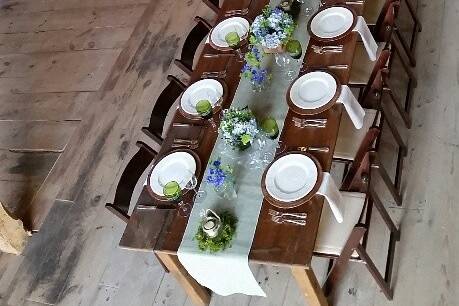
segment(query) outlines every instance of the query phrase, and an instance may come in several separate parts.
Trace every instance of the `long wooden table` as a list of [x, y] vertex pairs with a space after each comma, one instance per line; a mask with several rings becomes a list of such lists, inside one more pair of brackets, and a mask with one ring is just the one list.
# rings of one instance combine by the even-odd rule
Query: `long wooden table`
[[[249, 256], [249, 260], [256, 263], [276, 266], [281, 265], [290, 267], [294, 276], [310, 305], [329, 305], [311, 268], [311, 262], [324, 199], [317, 194], [307, 203], [291, 210], [288, 212], [308, 212], [308, 221], [306, 226], [297, 226], [289, 224], [279, 224], [272, 222], [267, 210], [273, 206], [264, 199], [258, 221], [256, 231]], [[120, 246], [133, 249], [153, 250], [164, 265], [176, 278], [196, 305], [209, 305], [210, 295], [207, 289], [201, 286], [191, 277], [180, 263], [176, 255], [188, 220], [176, 214], [170, 215], [159, 236], [150, 235], [158, 225], [152, 220], [146, 220], [147, 216], [143, 210], [135, 208], [121, 240]], [[316, 129], [303, 129], [295, 127], [291, 117], [303, 117], [288, 111], [280, 138], [288, 147], [330, 147], [329, 153], [318, 152], [313, 154], [319, 161], [324, 171], [330, 170], [342, 112], [342, 104], [337, 104], [325, 112], [312, 116], [302, 116], [306, 118], [327, 118], [326, 128]], [[321, 68], [334, 65], [348, 65], [348, 69], [331, 70], [338, 78], [341, 84], [347, 84], [357, 41], [357, 34], [353, 32], [346, 37], [332, 44], [343, 44], [345, 50], [339, 54], [318, 54], [313, 51], [311, 45], [325, 45], [311, 38], [304, 57], [303, 70]], [[201, 79], [202, 72], [226, 70], [225, 82], [228, 86], [228, 97], [223, 104], [225, 108], [230, 106], [239, 83], [242, 64], [236, 57], [225, 56], [219, 57], [210, 57], [204, 55], [219, 53], [207, 44], [191, 77], [191, 83]], [[203, 166], [198, 176], [200, 181], [218, 135], [216, 131], [208, 129], [198, 149], [194, 150], [199, 157]], [[247, 0], [226, 0], [216, 22], [226, 18], [225, 11], [243, 8]], [[251, 0], [247, 18], [253, 20], [269, 2], [268, 0]], [[171, 146], [174, 132], [172, 124], [158, 157], [163, 156], [173, 150]], [[157, 204], [148, 196], [145, 187], [137, 204]], [[176, 112], [173, 123], [196, 123]], [[356, 12], [362, 12], [361, 7], [357, 7]], [[284, 100], [278, 103], [288, 103]]]

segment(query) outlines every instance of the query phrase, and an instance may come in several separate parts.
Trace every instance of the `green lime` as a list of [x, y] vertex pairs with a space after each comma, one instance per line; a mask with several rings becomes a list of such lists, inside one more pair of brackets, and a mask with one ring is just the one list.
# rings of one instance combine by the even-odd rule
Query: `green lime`
[[204, 117], [209, 116], [212, 112], [212, 105], [210, 101], [205, 99], [197, 102], [196, 106], [196, 110], [200, 116]]
[[291, 57], [295, 59], [299, 59], [301, 57], [302, 53], [302, 48], [300, 42], [297, 40], [289, 40], [286, 45], [286, 51], [289, 53]]
[[238, 33], [236, 32], [230, 32], [225, 35], [225, 40], [231, 48], [232, 47], [236, 47], [239, 45], [240, 41], [240, 37]]
[[181, 197], [182, 192], [179, 184], [175, 181], [171, 181], [164, 185], [163, 190], [164, 196], [168, 199], [172, 201], [177, 200]]
[[269, 137], [273, 139], [277, 138], [277, 137], [279, 133], [279, 129], [277, 123], [275, 119], [271, 117], [267, 117], [269, 118], [264, 119], [261, 124], [261, 128], [268, 136]]

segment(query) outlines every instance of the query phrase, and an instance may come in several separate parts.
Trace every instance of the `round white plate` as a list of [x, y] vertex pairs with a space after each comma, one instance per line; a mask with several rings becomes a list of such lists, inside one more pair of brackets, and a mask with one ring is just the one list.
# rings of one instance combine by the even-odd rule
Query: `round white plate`
[[271, 165], [267, 172], [265, 179], [265, 184], [267, 192], [275, 199], [282, 202], [290, 202], [298, 200], [304, 197], [312, 190], [316, 183], [318, 176], [318, 170], [313, 160], [302, 154], [289, 154], [280, 158]]
[[218, 100], [222, 99], [223, 93], [223, 87], [221, 83], [216, 80], [212, 79], [204, 79], [194, 83], [186, 89], [181, 98], [180, 103], [182, 109], [187, 113], [196, 116], [200, 116], [196, 110], [196, 105], [199, 101], [204, 99], [210, 101], [213, 108]]
[[179, 182], [181, 188], [183, 189], [191, 178], [191, 174], [194, 174], [196, 170], [196, 161], [192, 155], [186, 152], [182, 152], [178, 151], [170, 154], [166, 156], [157, 163], [153, 169], [150, 176], [150, 187], [154, 193], [160, 196], [164, 196], [162, 186], [171, 181]]
[[311, 22], [310, 28], [313, 34], [321, 38], [333, 38], [343, 34], [350, 29], [353, 24], [354, 18], [353, 13], [348, 9], [344, 7], [330, 7], [332, 8], [325, 9], [316, 14]]
[[327, 72], [319, 71], [314, 71], [306, 74], [297, 79], [292, 86], [290, 92], [290, 98], [293, 104], [303, 109], [316, 109], [328, 103], [334, 96], [337, 90], [337, 86], [335, 78]]
[[245, 18], [239, 17], [232, 17], [222, 21], [214, 27], [211, 33], [210, 38], [213, 44], [219, 47], [224, 48], [228, 48], [229, 46], [225, 40], [225, 36], [230, 32], [237, 32], [241, 39], [247, 35], [249, 31], [250, 26], [249, 22]]

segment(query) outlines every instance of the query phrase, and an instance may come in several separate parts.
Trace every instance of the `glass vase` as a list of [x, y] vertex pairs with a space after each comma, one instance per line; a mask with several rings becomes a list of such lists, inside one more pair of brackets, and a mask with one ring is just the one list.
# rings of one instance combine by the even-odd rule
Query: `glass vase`
[[219, 197], [224, 199], [229, 200], [233, 199], [237, 197], [236, 190], [235, 181], [233, 177], [231, 176], [227, 176], [224, 181], [220, 186], [216, 187], [214, 187], [216, 193]]

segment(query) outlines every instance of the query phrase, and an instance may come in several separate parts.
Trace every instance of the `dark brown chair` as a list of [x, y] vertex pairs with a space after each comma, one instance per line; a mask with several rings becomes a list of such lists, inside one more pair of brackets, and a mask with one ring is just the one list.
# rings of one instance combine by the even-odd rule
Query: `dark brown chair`
[[[324, 286], [324, 292], [329, 293], [339, 280], [351, 260], [363, 263], [369, 271], [387, 298], [392, 301], [393, 295], [393, 290], [390, 285], [391, 281], [392, 269], [396, 243], [400, 238], [400, 232], [391, 218], [373, 187], [371, 178], [375, 169], [379, 169], [378, 163], [374, 164], [374, 151], [369, 151], [359, 160], [354, 161], [355, 166], [358, 170], [351, 180], [353, 185], [341, 188], [345, 206], [344, 215], [344, 221], [340, 223], [336, 222], [331, 211], [326, 204], [323, 208], [315, 247], [314, 255], [331, 259], [330, 271]], [[390, 237], [384, 276], [380, 273], [367, 251], [368, 231], [370, 226], [373, 206], [375, 206], [390, 231]]]
[[220, 10], [220, 7], [219, 0], [202, 0], [208, 7], [218, 15]]
[[159, 96], [154, 106], [151, 114], [150, 121], [148, 127], [143, 127], [142, 131], [161, 146], [163, 139], [162, 135], [167, 115], [170, 109], [174, 103], [180, 96], [187, 86], [171, 74], [166, 77], [169, 81], [169, 84], [166, 86]]
[[200, 17], [196, 16], [195, 18], [196, 24], [188, 35], [183, 45], [180, 59], [175, 59], [173, 62], [189, 76], [191, 76], [193, 69], [193, 64], [196, 52], [199, 46], [204, 39], [209, 33], [212, 27], [207, 21]]
[[158, 153], [144, 143], [139, 141], [136, 144], [139, 148], [138, 152], [134, 155], [127, 165], [122, 174], [117, 186], [113, 203], [108, 203], [104, 206], [116, 216], [127, 223], [129, 221], [129, 217], [128, 213], [132, 195], [135, 187], [142, 174]]

